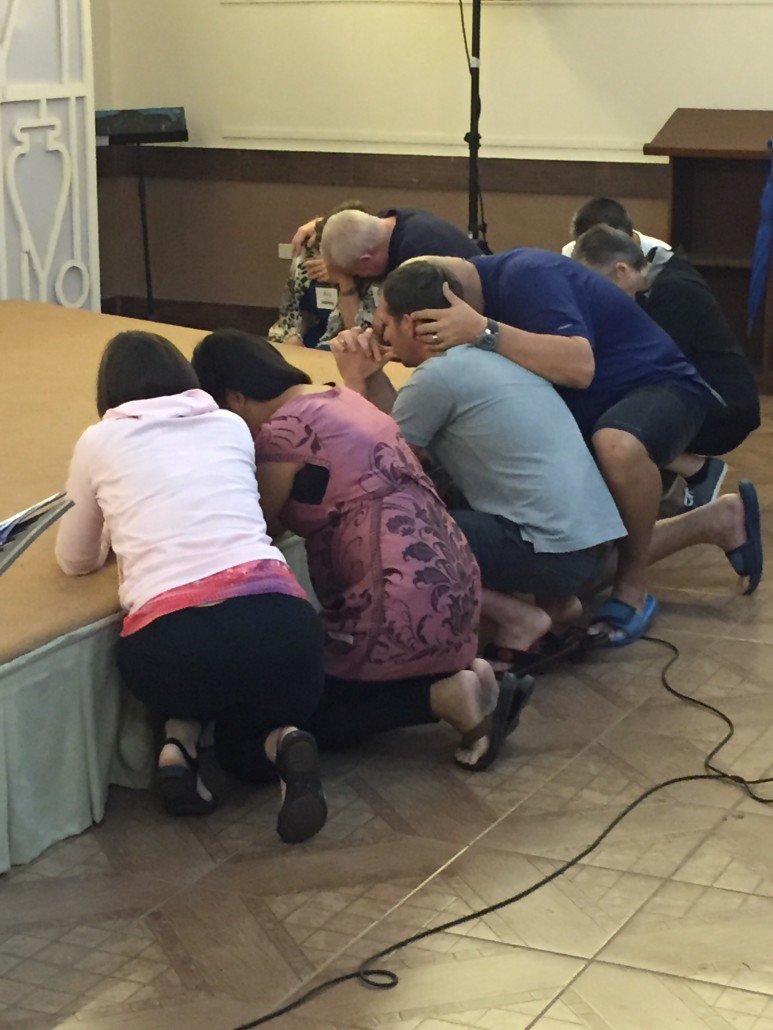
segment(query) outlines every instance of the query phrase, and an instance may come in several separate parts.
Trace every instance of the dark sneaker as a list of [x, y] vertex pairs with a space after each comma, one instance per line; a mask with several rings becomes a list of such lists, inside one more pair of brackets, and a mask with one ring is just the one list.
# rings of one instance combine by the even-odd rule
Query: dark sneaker
[[705, 505], [716, 499], [729, 467], [720, 457], [708, 457], [700, 471], [686, 481], [685, 485], [683, 505], [683, 511], [688, 511]]
[[320, 777], [318, 752], [314, 736], [304, 731], [295, 729], [283, 735], [277, 750], [276, 768], [285, 788], [282, 806], [278, 815], [277, 830], [279, 836], [285, 843], [300, 843], [314, 836], [325, 824], [328, 812], [326, 800]]

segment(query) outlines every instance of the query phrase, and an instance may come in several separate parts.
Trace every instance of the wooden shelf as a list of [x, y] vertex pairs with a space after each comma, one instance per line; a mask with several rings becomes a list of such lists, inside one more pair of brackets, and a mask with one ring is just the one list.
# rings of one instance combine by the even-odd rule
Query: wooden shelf
[[680, 108], [676, 110], [650, 143], [644, 145], [643, 152], [649, 155], [665, 155], [671, 157], [725, 157], [737, 160], [754, 160], [769, 157], [768, 141], [773, 137], [773, 111]]
[[746, 257], [742, 258], [737, 258], [720, 255], [714, 255], [693, 251], [688, 254], [690, 262], [699, 269], [707, 268], [743, 270], [749, 271], [752, 265], [751, 258]]
[[766, 391], [773, 385], [773, 277], [768, 283], [764, 305], [751, 336], [746, 335], [746, 307], [754, 243], [759, 220], [760, 197], [771, 168], [770, 140], [773, 136], [773, 111], [747, 111], [677, 108], [652, 141], [643, 147], [646, 154], [668, 155], [671, 177], [670, 200], [670, 238], [673, 245], [683, 247], [692, 263], [702, 272], [717, 296], [735, 332], [744, 346]]

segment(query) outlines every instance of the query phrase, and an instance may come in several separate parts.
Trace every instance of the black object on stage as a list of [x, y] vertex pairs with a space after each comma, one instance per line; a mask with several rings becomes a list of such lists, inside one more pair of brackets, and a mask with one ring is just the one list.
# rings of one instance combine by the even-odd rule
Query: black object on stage
[[471, 45], [468, 57], [471, 90], [470, 107], [470, 129], [464, 138], [469, 150], [468, 191], [468, 235], [476, 242], [483, 253], [490, 255], [491, 251], [486, 240], [487, 227], [483, 215], [483, 207], [479, 181], [478, 157], [480, 148], [481, 138], [479, 131], [479, 122], [481, 107], [479, 83], [480, 63], [480, 46], [481, 0], [472, 0], [472, 22]]
[[180, 107], [99, 110], [95, 112], [97, 142], [109, 145], [134, 145], [136, 155], [136, 165], [146, 287], [146, 312], [149, 318], [154, 316], [154, 302], [148, 228], [146, 191], [142, 153], [142, 145], [147, 143], [184, 142], [189, 139], [184, 108]]
[[73, 502], [61, 491], [0, 522], [0, 574], [6, 571], [37, 537], [56, 521], [72, 506]]

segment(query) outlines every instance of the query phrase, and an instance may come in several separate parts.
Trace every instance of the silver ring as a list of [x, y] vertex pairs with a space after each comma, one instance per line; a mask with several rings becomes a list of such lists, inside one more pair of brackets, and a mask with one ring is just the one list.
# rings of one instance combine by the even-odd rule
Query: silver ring
[[432, 337], [434, 343], [437, 343], [439, 339], [439, 337], [437, 333], [434, 333]]

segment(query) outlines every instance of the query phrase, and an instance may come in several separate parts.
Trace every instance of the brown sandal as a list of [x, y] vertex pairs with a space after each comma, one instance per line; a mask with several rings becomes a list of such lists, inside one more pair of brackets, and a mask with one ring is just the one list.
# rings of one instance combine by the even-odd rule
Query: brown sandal
[[467, 750], [486, 736], [490, 742], [486, 751], [472, 764], [465, 762], [454, 756], [454, 760], [460, 767], [472, 772], [479, 772], [488, 769], [496, 759], [508, 732], [508, 726], [511, 721], [512, 707], [518, 681], [517, 677], [505, 675], [500, 682], [497, 703], [494, 711], [474, 727], [461, 736], [460, 747]]

